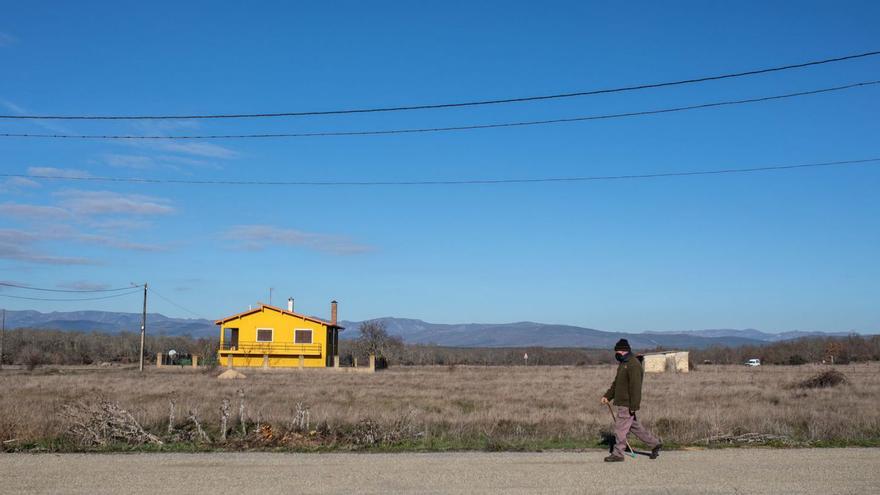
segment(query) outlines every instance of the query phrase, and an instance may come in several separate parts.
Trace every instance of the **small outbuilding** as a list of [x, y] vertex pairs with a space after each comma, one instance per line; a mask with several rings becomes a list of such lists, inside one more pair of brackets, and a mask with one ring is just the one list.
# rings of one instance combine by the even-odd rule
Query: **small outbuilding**
[[643, 365], [645, 372], [652, 373], [661, 373], [665, 372], [680, 373], [689, 373], [689, 353], [686, 351], [665, 351], [660, 352], [645, 354]]

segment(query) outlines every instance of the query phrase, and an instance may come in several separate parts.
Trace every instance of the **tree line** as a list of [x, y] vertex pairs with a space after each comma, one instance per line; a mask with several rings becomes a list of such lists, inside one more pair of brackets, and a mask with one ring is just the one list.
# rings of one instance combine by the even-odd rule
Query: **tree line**
[[761, 346], [748, 345], [739, 347], [727, 347], [717, 346], [691, 352], [691, 360], [697, 363], [709, 362], [719, 364], [740, 364], [749, 359], [757, 358], [766, 364], [796, 365], [810, 363], [829, 363], [846, 364], [852, 362], [880, 361], [880, 335], [864, 336], [853, 334], [845, 337], [807, 337], [779, 342]]
[[[30, 368], [42, 365], [80, 365], [99, 364], [103, 362], [122, 363], [137, 363], [140, 343], [139, 334], [130, 332], [112, 334], [97, 332], [88, 332], [32, 329], [6, 330], [3, 339], [2, 364], [13, 364], [26, 366]], [[145, 343], [146, 362], [152, 362], [158, 352], [166, 352], [173, 349], [180, 353], [195, 354], [202, 356], [217, 356], [218, 342], [213, 338], [204, 338], [196, 339], [186, 336], [148, 336]]]
[[[350, 364], [355, 357], [365, 364], [367, 355], [374, 354], [383, 363], [395, 366], [430, 365], [580, 365], [609, 364], [614, 362], [613, 353], [606, 349], [528, 347], [524, 348], [461, 348], [405, 343], [398, 337], [389, 335], [381, 322], [366, 322], [360, 327], [358, 338], [340, 341], [340, 357], [343, 364]], [[2, 364], [16, 364], [31, 368], [42, 365], [87, 365], [105, 362], [120, 363], [138, 363], [139, 337], [138, 333], [109, 333], [30, 329], [6, 330], [3, 341]], [[794, 365], [812, 362], [834, 362], [839, 364], [880, 360], [880, 336], [851, 335], [846, 337], [809, 337], [757, 346], [725, 347], [721, 346], [690, 350], [691, 363], [740, 364], [751, 358], [760, 358], [764, 363]], [[147, 363], [153, 362], [157, 353], [174, 349], [180, 354], [196, 354], [204, 364], [216, 364], [218, 345], [216, 338], [193, 338], [186, 336], [160, 336], [147, 337], [145, 349]], [[664, 349], [638, 349], [637, 352], [650, 352]]]

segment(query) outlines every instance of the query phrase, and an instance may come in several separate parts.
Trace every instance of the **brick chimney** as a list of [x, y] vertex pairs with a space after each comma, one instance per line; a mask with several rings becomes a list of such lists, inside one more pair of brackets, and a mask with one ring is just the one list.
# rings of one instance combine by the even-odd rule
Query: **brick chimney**
[[335, 326], [337, 325], [338, 309], [338, 305], [337, 301], [333, 300], [332, 302], [331, 300], [331, 324]]
[[289, 312], [293, 312], [294, 310], [294, 299], [291, 297], [289, 297], [288, 300], [287, 309]]

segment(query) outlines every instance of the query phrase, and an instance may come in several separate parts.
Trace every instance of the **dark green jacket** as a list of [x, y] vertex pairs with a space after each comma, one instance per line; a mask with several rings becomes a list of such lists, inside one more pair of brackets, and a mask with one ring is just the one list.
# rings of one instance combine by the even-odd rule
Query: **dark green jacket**
[[613, 400], [613, 405], [624, 407], [628, 407], [631, 411], [635, 411], [639, 410], [641, 398], [642, 381], [644, 372], [641, 364], [635, 355], [631, 354], [628, 360], [619, 364], [614, 381], [608, 390], [603, 396], [609, 400]]

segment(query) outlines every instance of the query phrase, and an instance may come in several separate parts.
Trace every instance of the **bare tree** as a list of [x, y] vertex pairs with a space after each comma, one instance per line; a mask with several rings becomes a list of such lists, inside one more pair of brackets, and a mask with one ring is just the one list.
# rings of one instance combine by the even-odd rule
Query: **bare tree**
[[359, 328], [360, 334], [355, 343], [356, 353], [368, 355], [373, 354], [378, 358], [383, 358], [387, 360], [392, 361], [400, 356], [404, 348], [402, 339], [398, 336], [392, 336], [388, 334], [385, 324], [381, 320], [364, 321]]

